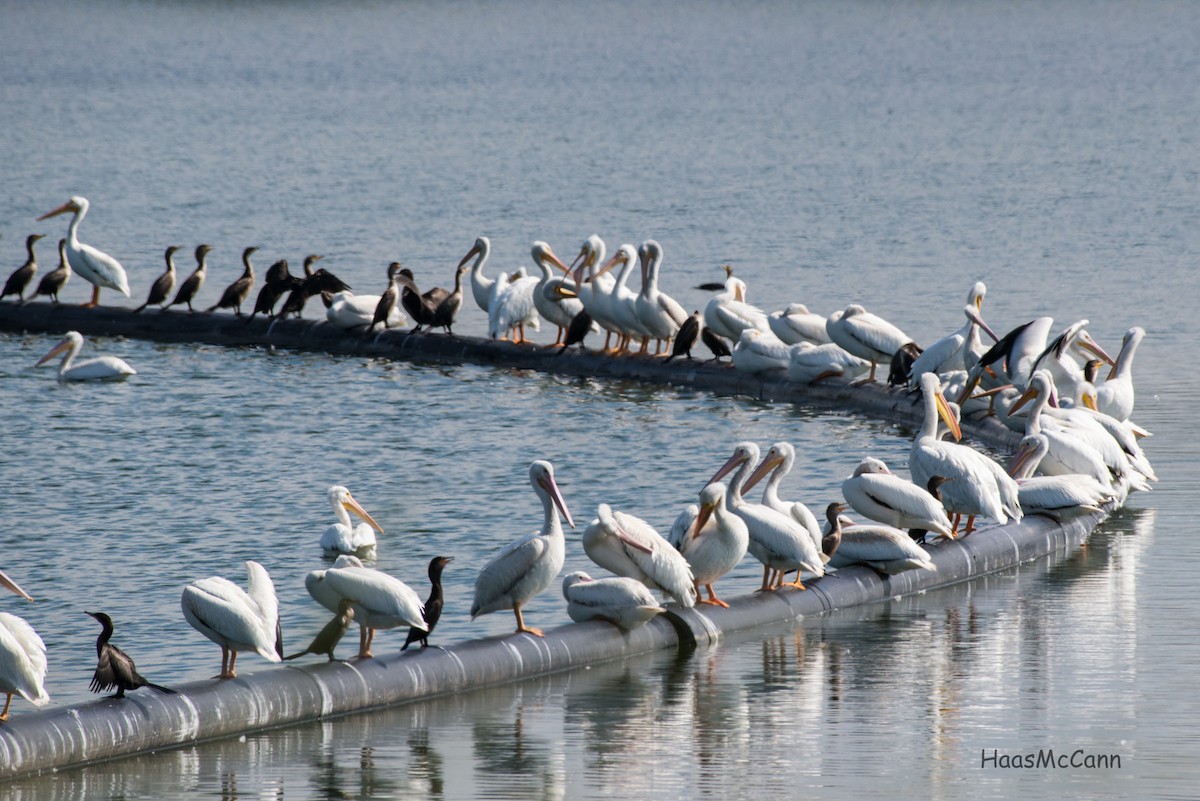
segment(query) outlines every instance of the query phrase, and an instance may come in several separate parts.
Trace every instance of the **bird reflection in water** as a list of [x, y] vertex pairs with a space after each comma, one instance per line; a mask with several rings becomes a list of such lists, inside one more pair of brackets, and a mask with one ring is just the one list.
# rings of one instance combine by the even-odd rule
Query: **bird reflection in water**
[[[475, 721], [472, 726], [472, 735], [478, 780], [478, 795], [496, 795], [508, 798], [541, 798], [562, 795], [553, 788], [561, 788], [562, 778], [552, 756], [555, 749], [547, 738], [526, 733], [525, 714], [536, 717], [536, 712], [527, 712], [525, 699], [517, 698], [511, 721], [504, 712]], [[535, 692], [535, 702], [542, 697]], [[537, 730], [532, 723], [530, 729]]]

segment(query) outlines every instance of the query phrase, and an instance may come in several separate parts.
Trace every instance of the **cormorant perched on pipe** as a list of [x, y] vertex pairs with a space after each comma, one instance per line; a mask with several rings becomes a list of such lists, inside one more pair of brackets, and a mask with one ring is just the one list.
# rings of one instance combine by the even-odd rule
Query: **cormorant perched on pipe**
[[371, 333], [377, 324], [381, 322], [388, 328], [388, 318], [399, 302], [401, 289], [397, 281], [397, 275], [402, 268], [400, 262], [391, 262], [387, 267], [388, 287], [381, 295], [375, 309], [372, 322], [365, 333]]
[[60, 239], [58, 247], [59, 251], [59, 263], [58, 267], [43, 277], [39, 283], [35, 295], [46, 295], [50, 297], [53, 303], [58, 304], [58, 294], [68, 281], [72, 273], [66, 254], [67, 239]]
[[288, 296], [277, 318], [286, 318], [290, 315], [301, 318], [303, 308], [308, 298], [326, 291], [335, 294], [352, 288], [323, 268], [312, 271], [312, 264], [324, 257], [316, 254], [307, 256], [304, 262], [305, 277], [299, 286], [294, 289]]
[[117, 692], [111, 698], [124, 698], [126, 690], [148, 687], [163, 693], [176, 694], [175, 690], [149, 682], [137, 672], [134, 661], [119, 648], [109, 642], [114, 630], [111, 618], [103, 612], [86, 612], [102, 625], [102, 631], [98, 637], [96, 644], [98, 663], [90, 684], [91, 691], [97, 693], [116, 688]]
[[195, 257], [198, 263], [197, 267], [182, 284], [169, 306], [173, 306], [185, 302], [190, 312], [195, 313], [192, 303], [205, 281], [207, 268], [206, 259], [208, 254], [213, 248], [207, 244], [201, 244], [196, 248]]
[[18, 303], [24, 303], [23, 293], [36, 274], [38, 267], [34, 248], [37, 241], [44, 238], [45, 234], [33, 234], [28, 236], [26, 241], [27, 259], [24, 264], [12, 273], [7, 280], [3, 290], [0, 294], [0, 299], [11, 294], [16, 294]]
[[354, 617], [354, 613], [351, 607], [354, 601], [348, 598], [343, 598], [339, 601], [337, 614], [322, 628], [305, 650], [283, 658], [285, 662], [307, 654], [323, 654], [327, 656], [329, 661], [343, 661], [335, 659], [334, 650], [350, 626]]
[[562, 345], [557, 355], [562, 355], [570, 345], [578, 344], [582, 345], [584, 339], [592, 329], [593, 319], [586, 310], [581, 310], [570, 322]]
[[702, 316], [700, 311], [696, 310], [684, 322], [677, 333], [672, 346], [672, 352], [663, 363], [668, 363], [673, 359], [683, 354], [689, 361], [693, 358], [690, 352], [699, 337], [702, 326]]
[[714, 333], [705, 326], [701, 327], [700, 336], [702, 341], [705, 345], [713, 354], [713, 358], [707, 361], [713, 361], [720, 362], [721, 357], [731, 357], [731, 350], [724, 340], [718, 335]]
[[260, 313], [273, 316], [275, 306], [284, 294], [298, 287], [302, 284], [303, 279], [290, 274], [287, 259], [280, 259], [269, 267], [264, 278], [264, 284], [256, 300], [255, 307], [247, 321]]
[[168, 246], [165, 251], [164, 256], [166, 264], [166, 270], [155, 279], [148, 294], [146, 302], [134, 310], [135, 315], [151, 305], [160, 306], [168, 299], [176, 283], [176, 269], [173, 258], [174, 253], [179, 250], [179, 246]]
[[422, 648], [428, 647], [428, 637], [432, 632], [440, 616], [443, 606], [442, 573], [446, 565], [453, 560], [453, 557], [438, 556], [432, 559], [428, 568], [428, 576], [432, 585], [431, 593], [424, 606], [424, 613], [427, 631], [412, 627], [409, 632], [405, 643], [401, 650], [406, 650], [409, 645], [419, 640]]
[[259, 248], [255, 247], [247, 247], [244, 251], [242, 257], [244, 268], [242, 275], [225, 289], [219, 301], [205, 311], [210, 313], [219, 308], [234, 308], [236, 316], [242, 317], [241, 306], [248, 297], [255, 283], [255, 275], [249, 258]]

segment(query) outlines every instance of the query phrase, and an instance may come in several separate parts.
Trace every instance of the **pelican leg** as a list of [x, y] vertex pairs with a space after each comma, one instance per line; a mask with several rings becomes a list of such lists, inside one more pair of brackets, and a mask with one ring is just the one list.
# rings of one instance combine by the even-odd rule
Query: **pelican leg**
[[220, 673], [216, 676], [212, 678], [220, 679], [227, 678], [228, 665], [229, 649], [225, 646], [221, 646], [222, 650], [222, 663]]
[[514, 604], [513, 608], [518, 624], [517, 633], [528, 633], [538, 637], [544, 637], [544, 633], [538, 628], [526, 626], [523, 620], [523, 616], [519, 604]]
[[773, 571], [768, 566], [764, 565], [762, 586], [756, 592], [766, 592], [770, 591], [773, 585], [771, 580], [773, 577]]
[[358, 656], [359, 659], [371, 658], [372, 654], [370, 650], [370, 640], [368, 634], [368, 628], [364, 626], [360, 625], [360, 646]]
[[717, 598], [711, 584], [705, 584], [709, 596], [708, 599], [702, 599], [697, 602], [699, 603], [713, 605], [725, 608], [729, 608], [729, 604]]
[[229, 648], [230, 659], [229, 657], [228, 674], [223, 676], [223, 678], [236, 678], [236, 673], [235, 664], [238, 651]]
[[9, 709], [14, 693], [7, 693], [7, 698], [2, 712], [0, 712], [0, 722], [6, 721], [8, 717]]
[[962, 537], [969, 535], [974, 529], [974, 523], [975, 515], [970, 515], [967, 520], [966, 526], [963, 532]]
[[99, 305], [100, 287], [96, 285], [93, 285], [93, 293], [90, 301], [81, 305], [85, 308], [93, 308]]
[[952, 531], [951, 529], [952, 538], [957, 538], [958, 527], [961, 521], [962, 516], [961, 513], [955, 513], [952, 520]]

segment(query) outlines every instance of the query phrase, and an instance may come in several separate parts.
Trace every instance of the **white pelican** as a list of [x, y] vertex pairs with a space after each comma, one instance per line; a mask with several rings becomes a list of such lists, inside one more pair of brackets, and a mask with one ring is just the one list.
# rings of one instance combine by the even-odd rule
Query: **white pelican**
[[[548, 243], [540, 240], [533, 243], [531, 253], [535, 266], [539, 269], [540, 277], [533, 294], [534, 303], [539, 315], [557, 327], [555, 346], [560, 344], [571, 322], [583, 307], [572, 285], [569, 268], [554, 254]], [[549, 266], [554, 265], [564, 272], [566, 276], [555, 276]]]
[[873, 520], [894, 528], [932, 531], [943, 537], [952, 537], [952, 526], [941, 503], [926, 490], [893, 474], [882, 460], [872, 457], [862, 459], [851, 476], [842, 481], [842, 492], [847, 502], [859, 513]]
[[1073, 354], [1078, 353], [1086, 357], [1090, 354], [1111, 365], [1115, 365], [1114, 361], [1094, 340], [1086, 330], [1089, 320], [1083, 319], [1068, 326], [1060, 335], [1050, 342], [1034, 362], [1032, 370], [1047, 370], [1058, 388], [1062, 391], [1065, 397], [1072, 398], [1077, 394], [1078, 386], [1086, 380], [1082, 366], [1075, 359]]
[[1097, 409], [1095, 385], [1085, 381], [1079, 388], [1080, 394], [1072, 408], [1056, 410], [1069, 427], [1094, 429], [1093, 436], [1098, 436], [1098, 431], [1103, 431], [1116, 442], [1134, 469], [1141, 473], [1150, 481], [1158, 481], [1154, 470], [1138, 441], [1139, 429], [1130, 421], [1121, 421]]
[[643, 519], [621, 512], [614, 512], [608, 504], [601, 503], [598, 507], [598, 516], [585, 530], [581, 538], [584, 551], [593, 562], [615, 574], [639, 581], [651, 589], [664, 591], [686, 609], [695, 604], [694, 578], [687, 562], [677, 550]]
[[66, 253], [66, 247], [67, 243], [65, 239], [60, 239], [58, 244], [59, 256], [59, 264], [55, 269], [43, 277], [39, 283], [35, 295], [48, 295], [54, 304], [58, 304], [58, 294], [65, 286], [71, 277], [71, 270]]
[[1050, 448], [1049, 440], [1042, 434], [1033, 434], [1022, 439], [1010, 463], [1009, 472], [1018, 483], [1020, 502], [1024, 513], [1043, 515], [1061, 522], [1088, 513], [1101, 512], [1104, 506], [1118, 502], [1118, 497], [1111, 488], [1088, 476], [1080, 474], [1069, 474], [1049, 476], [1034, 476], [1035, 472]]
[[92, 307], [98, 305], [101, 288], [112, 288], [129, 298], [130, 292], [125, 270], [115, 258], [89, 245], [80, 243], [77, 236], [78, 228], [89, 208], [89, 201], [81, 196], [73, 196], [64, 204], [58, 208], [39, 217], [39, 221], [65, 213], [70, 212], [74, 215], [68, 229], [67, 246], [67, 257], [70, 267], [94, 287], [91, 301], [85, 306]]
[[539, 629], [525, 626], [521, 607], [552, 583], [562, 567], [565, 557], [565, 541], [558, 513], [562, 514], [570, 527], [574, 528], [573, 521], [555, 481], [553, 467], [549, 461], [538, 460], [529, 465], [530, 482], [543, 507], [543, 525], [539, 531], [519, 538], [503, 548], [482, 568], [475, 582], [475, 596], [470, 613], [472, 618], [502, 609], [512, 609], [517, 619], [517, 633], [526, 632], [540, 637], [544, 635]]
[[222, 647], [222, 668], [218, 678], [236, 678], [235, 662], [239, 651], [255, 651], [270, 662], [282, 662], [282, 640], [278, 612], [278, 603], [273, 584], [265, 568], [257, 562], [248, 559], [245, 563], [248, 575], [248, 592], [227, 579], [215, 576], [195, 581], [183, 588], [181, 606], [185, 619], [198, 631]]
[[[972, 298], [977, 300], [965, 306], [963, 311], [967, 321], [961, 328], [935, 342], [923, 351], [913, 362], [909, 376], [909, 383], [914, 384], [919, 376], [926, 372], [931, 372], [941, 375], [952, 371], [967, 370], [972, 366], [968, 361], [977, 362], [977, 356], [968, 356], [968, 350], [972, 343], [979, 343], [978, 331], [982, 328], [995, 342], [1000, 340], [982, 318], [980, 311], [983, 296], [982, 292], [972, 291]], [[984, 286], [981, 282], [976, 284], [977, 289]]]
[[354, 619], [360, 625], [360, 641], [359, 658], [370, 658], [374, 634], [377, 629], [389, 629], [405, 626], [427, 631], [422, 603], [417, 593], [402, 581], [386, 573], [365, 567], [357, 557], [350, 555], [341, 555], [330, 569], [309, 572], [305, 578], [305, 586], [311, 596], [325, 608], [337, 614], [342, 600], [351, 599]]
[[609, 308], [610, 293], [615, 282], [615, 277], [608, 273], [600, 274], [597, 267], [605, 262], [606, 248], [603, 238], [593, 234], [584, 241], [577, 256], [570, 266], [575, 290], [580, 301], [595, 325], [605, 330], [606, 336], [602, 352], [609, 352], [612, 334], [616, 332]]
[[490, 255], [490, 240], [484, 236], [479, 236], [473, 246], [458, 264], [460, 268], [473, 258], [475, 259], [471, 269], [470, 283], [473, 297], [481, 310], [488, 313], [495, 280], [483, 275], [483, 269]]
[[762, 504], [791, 517], [808, 531], [819, 553], [821, 547], [822, 533], [820, 524], [810, 509], [800, 501], [788, 502], [779, 498], [778, 490], [783, 478], [789, 474], [795, 464], [796, 456], [794, 447], [785, 440], [772, 444], [754, 471], [745, 482], [742, 491], [747, 492], [765, 477], [769, 477], [763, 491]]
[[882, 574], [891, 575], [913, 569], [925, 569], [933, 571], [937, 569], [926, 551], [903, 531], [887, 525], [853, 524], [844, 527], [838, 514], [844, 507], [840, 504], [831, 504], [827, 511], [829, 530], [826, 536], [826, 546], [829, 552], [829, 565], [834, 568], [840, 568], [855, 564], [863, 564]]
[[1133, 415], [1135, 396], [1132, 376], [1132, 368], [1136, 351], [1145, 335], [1145, 329], [1135, 325], [1124, 336], [1121, 349], [1107, 380], [1095, 383], [1097, 409], [1121, 422], [1126, 421]]
[[132, 313], [139, 313], [150, 305], [161, 306], [169, 297], [176, 283], [176, 267], [174, 261], [174, 253], [179, 250], [179, 246], [168, 246], [165, 251], [164, 256], [166, 264], [166, 270], [158, 276], [152, 284], [145, 303], [135, 309]]
[[[977, 380], [981, 377], [983, 369], [989, 367], [998, 374], [1000, 383], [1011, 383], [1021, 391], [1026, 389], [1033, 370], [1033, 365], [1046, 348], [1046, 341], [1053, 323], [1053, 317], [1040, 317], [1016, 327], [1003, 336], [986, 352], [980, 357], [979, 364], [971, 369], [972, 377]], [[972, 387], [972, 383], [968, 383], [968, 393]]]
[[[809, 531], [789, 514], [782, 513], [762, 504], [747, 502], [742, 494], [746, 479], [758, 464], [760, 455], [758, 447], [753, 442], [745, 441], [737, 444], [732, 455], [717, 471], [710, 480], [710, 485], [736, 469], [729, 485], [728, 493], [732, 510], [747, 526], [749, 539], [748, 551], [764, 565], [763, 583], [759, 591], [768, 591], [782, 585], [779, 580], [773, 580], [772, 571], [777, 571], [780, 580], [784, 574], [793, 570], [809, 573], [818, 578], [824, 575], [824, 563]], [[801, 581], [797, 580], [787, 586], [805, 589]]]
[[784, 369], [790, 364], [791, 347], [780, 341], [772, 332], [749, 328], [742, 331], [731, 350], [731, 358], [734, 368], [753, 375], [767, 370]]
[[[697, 603], [715, 605], [728, 608], [728, 604], [716, 596], [712, 584], [740, 563], [748, 548], [749, 536], [747, 527], [740, 517], [733, 513], [726, 486], [720, 482], [706, 485], [699, 495], [700, 506], [686, 508], [681, 519], [696, 507], [697, 512], [678, 547], [692, 569], [696, 585]], [[699, 592], [702, 585], [708, 590], [708, 598], [704, 600]]]
[[696, 520], [699, 515], [699, 506], [695, 504], [688, 504], [677, 516], [666, 538], [668, 543], [681, 553], [684, 545], [691, 533]]
[[58, 381], [122, 380], [131, 375], [135, 375], [136, 371], [122, 359], [112, 356], [103, 356], [86, 360], [74, 365], [74, 359], [81, 349], [84, 341], [82, 335], [75, 331], [68, 331], [62, 340], [34, 365], [41, 366], [60, 353], [65, 353], [58, 368]]
[[46, 236], [43, 234], [31, 234], [26, 238], [27, 260], [9, 276], [0, 295], [0, 299], [11, 294], [15, 294], [19, 305], [25, 301], [23, 295], [25, 290], [36, 275], [38, 268], [35, 252], [35, 246], [38, 240]]
[[573, 621], [580, 622], [597, 619], [610, 622], [627, 631], [645, 624], [651, 619], [666, 610], [659, 605], [645, 585], [631, 578], [617, 577], [594, 579], [584, 572], [578, 571], [565, 576], [562, 586], [563, 595], [568, 602], [567, 612]]
[[[337, 521], [326, 528], [320, 539], [320, 545], [326, 556], [333, 557], [344, 554], [358, 556], [362, 558], [373, 558], [376, 546], [375, 532], [384, 533], [380, 527], [344, 486], [334, 485], [328, 489], [327, 496]], [[356, 525], [352, 525], [349, 513], [352, 511], [364, 521]]]
[[493, 287], [493, 294], [489, 309], [489, 336], [493, 339], [507, 339], [511, 330], [514, 335], [512, 341], [517, 344], [527, 342], [523, 329], [527, 324], [535, 330], [539, 329], [539, 317], [534, 301], [534, 291], [540, 281], [539, 277], [525, 275], [525, 270], [522, 268], [511, 276], [498, 278]]
[[783, 342], [793, 345], [803, 342], [809, 342], [815, 345], [831, 343], [826, 327], [826, 317], [809, 311], [803, 303], [791, 303], [785, 309], [773, 312], [768, 315], [768, 324], [772, 332]]
[[[6, 721], [13, 695], [18, 694], [38, 707], [44, 705], [51, 700], [43, 687], [47, 670], [46, 649], [44, 643], [27, 621], [17, 616], [0, 612], [0, 691], [8, 695], [0, 718], [0, 722]], [[27, 600], [34, 600], [1, 570], [0, 585]]]
[[748, 328], [769, 331], [769, 325], [766, 313], [746, 301], [746, 283], [732, 274], [732, 268], [726, 265], [727, 278], [724, 289], [709, 300], [704, 309], [704, 319], [707, 330], [732, 342], [736, 342], [742, 331]]
[[628, 350], [632, 339], [636, 337], [641, 338], [644, 345], [650, 335], [637, 316], [637, 302], [638, 294], [628, 288], [626, 284], [638, 259], [637, 252], [633, 245], [627, 243], [619, 246], [615, 254], [590, 277], [592, 283], [609, 273], [618, 263], [621, 267], [612, 285], [607, 291], [607, 299], [603, 303], [612, 326], [612, 330], [619, 336], [615, 348], [617, 352]]
[[834, 343], [815, 345], [809, 342], [802, 342], [792, 346], [786, 371], [788, 379], [795, 382], [809, 384], [833, 377], [843, 377], [849, 380], [856, 380], [864, 376], [872, 366], [870, 362], [853, 355]]
[[914, 340], [895, 325], [868, 311], [861, 304], [850, 304], [845, 310], [835, 312], [827, 318], [826, 330], [831, 340], [848, 352], [870, 362], [870, 373], [866, 381], [874, 382], [876, 366], [880, 362], [889, 362], [898, 350]]
[[[344, 330], [351, 330], [372, 325], [375, 311], [382, 296], [377, 295], [356, 295], [351, 291], [347, 290], [330, 295], [325, 318], [329, 323]], [[409, 321], [398, 304], [391, 309], [386, 319], [386, 327], [406, 327]]]
[[688, 316], [681, 305], [672, 297], [659, 289], [658, 285], [663, 256], [662, 246], [655, 240], [651, 239], [645, 241], [638, 250], [644, 284], [636, 302], [637, 315], [643, 326], [656, 341], [655, 355], [659, 355], [668, 349], [671, 339], [675, 337]]
[[941, 441], [937, 436], [939, 418], [944, 420], [957, 440], [961, 438], [961, 431], [941, 392], [938, 377], [932, 373], [924, 373], [920, 379], [924, 408], [924, 420], [910, 451], [909, 469], [915, 484], [927, 487], [932, 476], [939, 476], [947, 480], [942, 485], [943, 505], [948, 512], [969, 516], [963, 535], [973, 531], [975, 515], [984, 514], [1003, 524], [1012, 519], [1019, 521], [1022, 515], [1017, 497], [1017, 485], [993, 460], [981, 453], [961, 444]]

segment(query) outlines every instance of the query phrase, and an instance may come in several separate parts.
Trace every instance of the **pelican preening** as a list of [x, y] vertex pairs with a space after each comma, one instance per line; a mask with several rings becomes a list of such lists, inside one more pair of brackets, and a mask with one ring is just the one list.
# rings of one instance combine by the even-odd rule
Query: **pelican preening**
[[[37, 706], [43, 706], [51, 700], [44, 687], [48, 665], [45, 644], [29, 623], [22, 618], [8, 613], [0, 612], [0, 691], [7, 696], [3, 711], [0, 711], [0, 722], [6, 721], [13, 696], [18, 695]], [[23, 598], [32, 601], [31, 596], [0, 570], [0, 585]]]
[[306, 589], [317, 602], [332, 612], [337, 613], [343, 600], [351, 600], [355, 620], [360, 626], [359, 658], [372, 658], [371, 648], [376, 630], [406, 626], [427, 630], [422, 603], [418, 596], [407, 584], [388, 574], [367, 567], [355, 556], [341, 555], [329, 569], [310, 572], [305, 579]]
[[16, 294], [18, 303], [23, 303], [25, 299], [23, 295], [25, 290], [36, 275], [38, 268], [35, 252], [35, 246], [38, 240], [44, 238], [45, 234], [33, 234], [28, 236], [26, 240], [27, 260], [9, 276], [0, 295], [0, 301], [6, 296], [12, 294]]
[[606, 620], [627, 631], [646, 624], [649, 620], [666, 610], [659, 605], [644, 584], [631, 578], [623, 577], [613, 577], [594, 579], [583, 571], [576, 571], [565, 577], [562, 584], [563, 595], [568, 602], [567, 612], [573, 621]]
[[[359, 556], [361, 558], [374, 558], [377, 543], [375, 533], [384, 534], [383, 530], [358, 502], [344, 486], [334, 485], [327, 490], [327, 497], [337, 521], [326, 528], [320, 539], [320, 546], [327, 557], [335, 557], [342, 554]], [[363, 522], [353, 525], [349, 512], [356, 514]]]
[[122, 359], [112, 356], [102, 356], [75, 364], [74, 360], [83, 346], [84, 339], [77, 331], [68, 331], [62, 340], [58, 343], [34, 365], [38, 367], [50, 361], [58, 354], [63, 354], [58, 370], [58, 381], [88, 381], [121, 380], [136, 374], [135, 370]]
[[635, 516], [614, 510], [607, 504], [601, 503], [598, 507], [598, 515], [583, 533], [582, 542], [585, 553], [598, 565], [618, 575], [636, 580], [653, 590], [659, 590], [669, 595], [681, 606], [689, 608], [695, 604], [694, 576], [685, 558], [646, 521]]
[[554, 469], [549, 461], [539, 460], [531, 464], [529, 471], [530, 482], [543, 507], [543, 524], [539, 531], [519, 538], [503, 548], [482, 568], [475, 582], [475, 595], [470, 614], [472, 619], [480, 615], [504, 609], [512, 609], [517, 619], [517, 633], [526, 632], [540, 637], [544, 636], [540, 629], [525, 626], [521, 607], [553, 582], [562, 567], [565, 557], [565, 540], [559, 517], [560, 512], [572, 529], [574, 524], [554, 477]]
[[273, 584], [265, 568], [257, 562], [248, 559], [245, 563], [248, 576], [248, 592], [224, 577], [215, 576], [193, 582], [184, 588], [181, 598], [181, 606], [185, 619], [204, 636], [222, 647], [222, 668], [217, 678], [236, 678], [235, 662], [239, 651], [254, 651], [270, 662], [281, 662], [283, 653], [282, 638], [278, 613], [278, 604]]
[[96, 643], [97, 665], [90, 684], [91, 691], [97, 693], [116, 688], [113, 698], [121, 698], [125, 696], [126, 691], [146, 687], [167, 694], [176, 694], [175, 690], [150, 682], [140, 675], [132, 658], [119, 648], [110, 642], [114, 629], [113, 622], [110, 616], [102, 612], [85, 612], [103, 626]]
[[39, 221], [65, 213], [72, 213], [73, 217], [68, 229], [66, 253], [68, 262], [73, 271], [94, 285], [92, 299], [86, 306], [93, 307], [99, 304], [100, 289], [105, 288], [114, 289], [129, 298], [130, 292], [125, 270], [115, 258], [89, 245], [80, 243], [77, 235], [79, 226], [89, 208], [89, 201], [81, 196], [73, 196], [65, 204], [39, 217]]
[[868, 311], [861, 304], [851, 304], [842, 311], [835, 312], [827, 318], [826, 329], [830, 339], [849, 353], [870, 362], [870, 372], [866, 381], [874, 382], [876, 366], [880, 362], [889, 362], [898, 350], [913, 340], [895, 325]]

